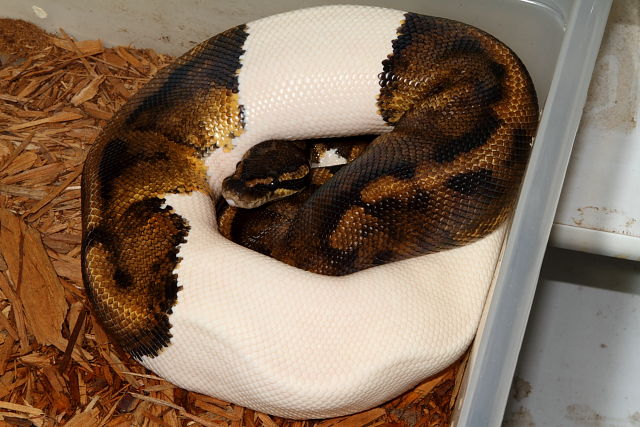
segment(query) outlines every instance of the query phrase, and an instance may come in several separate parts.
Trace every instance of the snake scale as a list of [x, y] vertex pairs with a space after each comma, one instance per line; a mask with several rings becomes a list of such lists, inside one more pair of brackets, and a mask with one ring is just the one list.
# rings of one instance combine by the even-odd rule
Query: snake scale
[[[449, 365], [467, 348], [475, 333], [486, 294], [496, 268], [508, 217], [514, 204], [539, 118], [535, 89], [523, 64], [508, 47], [479, 29], [455, 21], [388, 9], [360, 6], [323, 6], [276, 15], [232, 28], [198, 45], [157, 74], [108, 123], [89, 152], [82, 177], [83, 271], [87, 294], [96, 315], [114, 341], [150, 369], [178, 385], [276, 415], [295, 418], [329, 417], [354, 412], [382, 403]], [[228, 207], [215, 223], [224, 178], [232, 176], [244, 154], [260, 142], [355, 136], [377, 135], [360, 156], [340, 168], [316, 188], [257, 208], [260, 226], [252, 226], [251, 213]], [[261, 254], [225, 239], [222, 234], [258, 243]], [[273, 181], [259, 178], [250, 185], [268, 187]], [[297, 179], [299, 169], [281, 173]], [[284, 205], [287, 215], [277, 214]]]

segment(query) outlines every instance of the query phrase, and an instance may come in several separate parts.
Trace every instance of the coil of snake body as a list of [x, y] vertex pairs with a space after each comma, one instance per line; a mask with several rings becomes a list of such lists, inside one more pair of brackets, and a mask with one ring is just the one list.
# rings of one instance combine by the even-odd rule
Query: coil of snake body
[[[143, 364], [178, 385], [276, 415], [297, 418], [338, 416], [380, 404], [447, 366], [459, 357], [472, 339], [498, 258], [505, 226], [515, 200], [538, 122], [538, 109], [534, 87], [523, 64], [509, 48], [479, 29], [454, 21], [381, 8], [354, 6], [326, 6], [281, 14], [232, 28], [198, 45], [157, 74], [106, 126], [88, 155], [82, 179], [83, 233], [83, 272], [87, 293], [99, 320], [114, 340]], [[361, 154], [304, 197], [272, 203], [254, 226], [250, 214], [232, 208], [216, 222], [215, 204], [219, 202], [222, 183], [249, 149], [262, 141], [342, 137], [353, 135], [378, 135]], [[222, 237], [259, 241], [260, 255]], [[293, 212], [284, 216], [276, 214], [280, 202]], [[251, 185], [272, 185], [272, 178]]]

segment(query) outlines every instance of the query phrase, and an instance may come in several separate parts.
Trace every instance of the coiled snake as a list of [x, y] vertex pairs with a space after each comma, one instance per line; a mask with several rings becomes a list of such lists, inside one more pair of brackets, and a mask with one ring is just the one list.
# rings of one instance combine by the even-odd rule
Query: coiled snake
[[[232, 28], [198, 45], [164, 69], [133, 97], [106, 126], [88, 155], [82, 179], [83, 232], [83, 271], [87, 294], [100, 321], [114, 340], [149, 368], [177, 385], [277, 415], [298, 418], [334, 416], [365, 409], [389, 399], [452, 363], [471, 342], [497, 261], [507, 219], [512, 209], [537, 125], [538, 109], [534, 87], [521, 61], [503, 44], [479, 29], [453, 21], [381, 8], [357, 6], [326, 6], [281, 14]], [[359, 157], [338, 170], [325, 184], [298, 197], [292, 214], [268, 214], [294, 202], [284, 199], [264, 207], [258, 229], [245, 213], [221, 217], [221, 231], [254, 241], [270, 258], [225, 239], [218, 230], [215, 211], [224, 178], [232, 175], [243, 154], [262, 141], [342, 137], [353, 135], [378, 135]], [[258, 180], [251, 185], [271, 187], [273, 179]]]

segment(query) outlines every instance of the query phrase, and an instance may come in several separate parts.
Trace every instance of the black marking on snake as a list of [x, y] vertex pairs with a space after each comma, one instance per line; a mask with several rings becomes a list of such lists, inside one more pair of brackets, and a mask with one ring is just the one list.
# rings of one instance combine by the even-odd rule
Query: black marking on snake
[[[392, 54], [382, 62], [383, 71], [379, 76], [379, 84], [383, 89], [392, 84], [395, 78], [400, 74], [396, 68], [401, 67], [396, 58], [402, 57], [402, 51], [408, 47], [420, 43], [420, 40], [433, 34], [437, 37], [451, 21], [444, 19], [439, 19], [414, 13], [406, 13], [404, 21], [397, 31], [398, 37], [392, 41]], [[476, 55], [482, 58], [487, 58], [487, 53], [478, 39], [470, 35], [463, 34], [446, 45], [442, 45], [438, 57], [431, 59], [436, 62], [457, 57], [461, 55]], [[501, 85], [507, 72], [503, 65], [489, 60], [487, 65], [490, 72], [494, 75], [496, 84], [488, 85], [480, 79], [475, 84], [475, 90], [486, 104], [492, 104], [502, 99], [503, 95], [503, 89]], [[451, 78], [445, 78], [442, 82], [438, 83], [430, 90], [428, 95], [434, 96], [451, 85]], [[383, 119], [388, 122], [395, 112], [381, 109]], [[390, 96], [382, 91], [380, 97]]]
[[407, 208], [412, 211], [426, 212], [429, 208], [429, 205], [432, 200], [431, 196], [427, 190], [418, 189], [415, 193], [409, 200], [407, 204]]
[[373, 257], [372, 263], [375, 265], [381, 265], [392, 262], [396, 259], [397, 255], [394, 251], [389, 250], [385, 250], [378, 253]]
[[[165, 69], [167, 77], [163, 84], [144, 98], [128, 116], [125, 123], [132, 125], [140, 116], [149, 111], [157, 111], [158, 107], [164, 106], [171, 109], [173, 99], [190, 99], [201, 91], [210, 89], [213, 85], [226, 88], [238, 94], [238, 71], [241, 67], [240, 58], [244, 52], [243, 46], [248, 36], [245, 25], [239, 25], [203, 42], [203, 49], [199, 53], [188, 58], [179, 58], [176, 62]], [[143, 129], [154, 125], [153, 121], [146, 123], [141, 123], [131, 128]], [[244, 113], [241, 106], [241, 120], [244, 125]], [[152, 86], [147, 86], [150, 90]]]
[[521, 128], [517, 128], [512, 131], [513, 147], [509, 156], [505, 161], [505, 165], [511, 168], [515, 165], [522, 165], [526, 164], [529, 154], [530, 148], [533, 138], [527, 130]]
[[115, 180], [124, 173], [134, 160], [127, 154], [128, 143], [120, 138], [113, 138], [105, 144], [98, 168], [98, 177], [101, 184], [101, 195], [105, 200], [109, 200], [113, 185]]
[[[439, 18], [439, 21], [432, 17], [409, 12], [404, 14], [404, 21], [397, 30], [398, 37], [392, 41], [392, 53], [389, 57], [383, 61], [383, 71], [380, 75], [381, 79], [380, 84], [383, 87], [387, 86], [391, 81], [388, 77], [396, 75], [394, 71], [395, 65], [395, 58], [400, 57], [404, 49], [415, 44], [420, 43], [419, 39], [428, 37], [430, 33], [437, 35], [442, 33], [442, 27], [446, 25], [449, 21], [445, 19]], [[472, 37], [467, 35], [461, 35], [459, 38], [444, 46], [441, 55], [442, 59], [462, 54], [476, 54], [483, 55], [486, 53], [479, 41]]]
[[471, 151], [485, 144], [503, 122], [490, 110], [486, 110], [484, 116], [478, 119], [476, 126], [468, 132], [458, 138], [452, 139], [444, 139], [438, 142], [434, 147], [433, 160], [439, 163], [445, 163], [453, 161], [460, 155]]
[[[93, 246], [97, 244], [103, 245], [109, 255], [114, 260], [110, 263], [117, 267], [112, 278], [119, 289], [128, 289], [134, 286], [149, 286], [153, 288], [157, 296], [155, 302], [159, 308], [159, 312], [154, 306], [150, 311], [156, 319], [156, 325], [154, 330], [147, 332], [142, 336], [122, 336], [122, 344], [135, 358], [139, 359], [144, 356], [156, 357], [160, 350], [169, 345], [171, 339], [170, 326], [168, 317], [177, 298], [177, 294], [180, 289], [176, 276], [173, 272], [179, 261], [178, 252], [180, 244], [185, 242], [190, 228], [183, 218], [171, 211], [171, 206], [161, 207], [166, 201], [158, 198], [152, 198], [133, 203], [128, 209], [120, 222], [127, 225], [133, 217], [143, 220], [157, 214], [164, 214], [171, 221], [177, 232], [168, 236], [170, 249], [160, 259], [170, 266], [165, 274], [156, 274], [143, 284], [137, 283], [132, 275], [121, 267], [124, 254], [120, 251], [119, 236], [103, 227], [97, 227], [88, 231], [84, 241], [88, 242], [83, 249], [83, 263], [86, 257], [84, 254]], [[162, 268], [161, 263], [157, 262], [151, 266], [151, 271], [159, 273]], [[93, 287], [87, 287], [87, 294], [92, 302], [96, 304], [96, 297], [91, 291]], [[87, 270], [83, 265], [83, 275]]]
[[500, 81], [504, 81], [506, 74], [506, 67], [502, 64], [498, 63], [494, 61], [490, 61], [489, 63], [489, 67], [496, 78]]
[[[98, 244], [102, 244], [106, 248], [108, 253], [112, 253], [115, 249], [112, 238], [110, 237], [110, 233], [101, 227], [97, 227], [91, 230], [87, 230], [86, 235], [82, 240], [82, 245], [81, 250], [82, 254], [81, 261], [81, 266], [84, 283], [86, 284], [90, 283], [86, 262], [86, 255], [89, 250]], [[93, 304], [97, 303], [94, 295], [91, 291], [92, 287], [86, 286], [87, 294]]]
[[464, 35], [456, 39], [448, 46], [447, 51], [449, 55], [454, 56], [461, 53], [468, 54], [473, 54], [484, 55], [485, 53], [484, 49], [483, 49], [479, 40], [466, 35]]
[[[386, 225], [385, 231], [392, 240], [399, 242], [406, 240], [407, 236], [407, 230], [403, 224], [394, 221], [397, 217], [397, 212], [409, 212], [419, 215], [430, 210], [433, 199], [427, 190], [420, 189], [416, 189], [415, 193], [407, 200], [401, 200], [393, 197], [385, 198], [376, 203], [369, 205], [365, 207], [365, 212], [377, 218], [379, 222]], [[394, 261], [400, 259], [397, 253]], [[391, 258], [386, 260], [390, 262]]]
[[[265, 188], [271, 188], [275, 187], [294, 190], [299, 189], [306, 187], [309, 182], [309, 178], [307, 174], [305, 177], [291, 180], [276, 181], [272, 186], [265, 185]], [[257, 186], [263, 186], [264, 184], [260, 184]]]
[[126, 141], [119, 138], [113, 138], [105, 144], [103, 153], [98, 166], [98, 177], [101, 184], [101, 196], [106, 200], [110, 200], [112, 191], [116, 180], [125, 173], [128, 169], [137, 165], [142, 162], [154, 163], [154, 162], [170, 160], [168, 155], [162, 151], [158, 151], [149, 154], [141, 152], [135, 153], [131, 153], [129, 149], [134, 148]]
[[83, 240], [85, 248], [82, 250], [87, 250], [92, 247], [97, 243], [99, 243], [106, 246], [109, 251], [113, 251], [112, 244], [113, 240], [110, 236], [110, 233], [103, 228], [98, 226], [93, 229], [87, 231], [86, 235]]
[[[436, 18], [429, 16], [409, 12], [405, 14], [405, 21], [401, 27], [397, 31], [400, 35], [392, 46], [394, 55], [398, 54], [405, 48], [418, 41], [417, 39], [427, 37], [431, 34], [438, 36], [444, 32], [446, 32], [445, 28], [456, 22], [443, 18]], [[443, 47], [441, 59], [452, 58], [461, 54], [468, 55], [478, 55], [483, 57], [487, 57], [487, 51], [483, 47], [479, 39], [471, 35], [463, 34], [446, 45], [441, 46]], [[489, 67], [500, 81], [505, 76], [506, 71], [502, 65], [492, 62]]]
[[481, 194], [486, 191], [495, 190], [496, 184], [492, 176], [493, 172], [487, 169], [483, 169], [479, 170], [461, 173], [451, 177], [447, 181], [446, 186], [451, 189], [465, 195]]
[[140, 361], [144, 356], [151, 357], [156, 357], [162, 349], [169, 346], [172, 335], [168, 332], [171, 327], [167, 316], [159, 316], [152, 307], [152, 311], [154, 320], [157, 324], [154, 328], [144, 331], [144, 335], [140, 336], [139, 339], [133, 342], [130, 341], [126, 344], [132, 347], [129, 353], [136, 359]]
[[161, 208], [166, 200], [155, 198], [135, 203], [135, 208], [130, 210], [137, 216], [145, 216], [169, 212], [168, 216], [171, 221], [178, 231], [170, 236], [171, 241], [170, 245], [171, 249], [164, 254], [170, 265], [169, 273], [157, 276], [149, 281], [150, 285], [155, 287], [158, 294], [163, 296], [157, 300], [160, 311], [151, 308], [150, 312], [154, 313], [157, 323], [152, 332], [152, 339], [142, 344], [138, 342], [131, 344], [133, 348], [131, 352], [137, 360], [143, 356], [156, 357], [160, 350], [169, 345], [172, 336], [170, 332], [171, 325], [167, 316], [172, 313], [172, 308], [175, 303], [180, 286], [178, 286], [178, 278], [173, 272], [179, 261], [178, 256], [179, 246], [186, 241], [190, 228], [184, 219], [180, 216], [171, 212], [172, 208], [168, 206]]
[[[397, 30], [398, 37], [392, 41], [393, 56], [397, 56], [407, 47], [415, 43], [417, 37], [420, 37], [436, 28], [436, 21], [431, 17], [410, 12], [404, 14], [404, 19], [402, 24]], [[384, 72], [389, 71], [385, 68], [383, 68]]]
[[489, 68], [495, 77], [491, 84], [485, 79], [478, 79], [475, 83], [475, 90], [481, 99], [484, 99], [487, 104], [494, 104], [503, 99], [504, 93], [502, 84], [505, 72], [504, 66], [493, 61], [489, 62]]
[[394, 163], [393, 169], [388, 172], [389, 175], [402, 180], [409, 180], [414, 178], [417, 166], [417, 162], [413, 161], [409, 161], [402, 159]]
[[133, 279], [131, 275], [127, 272], [119, 268], [117, 268], [114, 274], [114, 279], [118, 287], [124, 289], [130, 288], [133, 284]]
[[200, 70], [205, 70], [203, 74], [197, 73], [204, 79], [202, 80], [207, 86], [212, 82], [218, 86], [227, 88], [236, 93], [238, 92], [238, 76], [237, 72], [241, 67], [240, 57], [245, 52], [243, 48], [245, 42], [248, 35], [246, 31], [246, 25], [241, 25], [223, 33], [224, 37], [214, 37], [209, 39], [204, 50], [193, 58], [187, 66], [190, 68], [195, 67]]
[[154, 262], [151, 266], [151, 271], [154, 273], [158, 273], [160, 270], [162, 266], [161, 267], [161, 263], [157, 262]]
[[523, 150], [528, 151], [532, 140], [532, 138], [529, 134], [525, 129], [518, 128], [513, 130], [513, 138], [515, 145], [519, 150]]

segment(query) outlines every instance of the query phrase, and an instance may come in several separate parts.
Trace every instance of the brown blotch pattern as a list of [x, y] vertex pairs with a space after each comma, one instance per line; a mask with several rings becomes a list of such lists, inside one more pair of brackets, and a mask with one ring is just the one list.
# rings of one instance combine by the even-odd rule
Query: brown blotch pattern
[[94, 307], [97, 317], [111, 336], [127, 351], [136, 357], [155, 356], [171, 342], [170, 315], [177, 298], [179, 287], [175, 271], [180, 261], [178, 254], [180, 245], [188, 239], [189, 224], [164, 203], [167, 194], [209, 193], [203, 157], [213, 149], [228, 149], [233, 138], [243, 131], [242, 107], [238, 103], [237, 71], [240, 67], [239, 58], [246, 35], [243, 25], [207, 40], [161, 71], [121, 109], [105, 128], [88, 154], [82, 177], [82, 207], [83, 229], [82, 267], [87, 294]]

